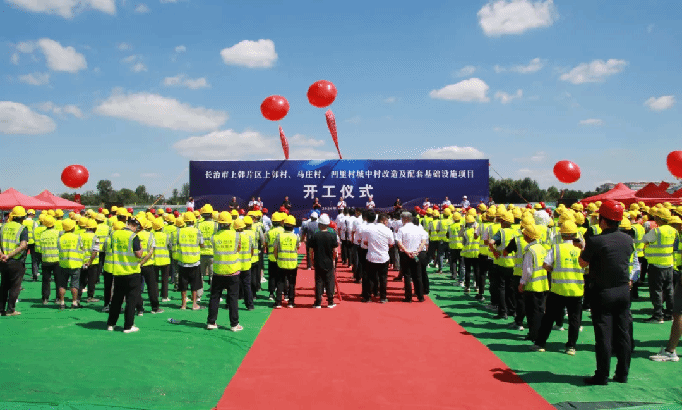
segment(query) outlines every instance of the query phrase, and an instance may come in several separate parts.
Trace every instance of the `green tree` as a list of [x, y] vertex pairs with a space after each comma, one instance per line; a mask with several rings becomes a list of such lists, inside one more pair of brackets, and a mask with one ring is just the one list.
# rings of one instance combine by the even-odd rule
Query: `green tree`
[[111, 181], [109, 180], [100, 180], [97, 184], [96, 188], [101, 202], [107, 202], [112, 200], [114, 192]]
[[140, 202], [152, 202], [151, 198], [153, 197], [151, 195], [147, 193], [146, 188], [144, 185], [140, 185], [135, 189], [135, 193], [137, 197]]
[[138, 198], [136, 194], [133, 190], [125, 188], [119, 190], [116, 196], [117, 196], [117, 200], [123, 204], [134, 204], [138, 202]]
[[189, 194], [190, 190], [190, 184], [187, 182], [182, 185], [181, 190], [180, 196], [181, 196], [180, 200], [182, 201], [187, 199], [191, 195]]

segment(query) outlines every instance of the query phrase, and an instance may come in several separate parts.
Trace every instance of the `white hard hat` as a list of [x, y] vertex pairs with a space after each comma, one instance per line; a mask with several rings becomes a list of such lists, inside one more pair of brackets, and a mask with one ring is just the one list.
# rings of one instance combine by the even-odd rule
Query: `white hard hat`
[[319, 217], [318, 222], [320, 224], [327, 226], [330, 224], [330, 219], [328, 215], [329, 214], [324, 213]]
[[467, 196], [465, 195], [462, 197], [465, 199], [467, 199]]

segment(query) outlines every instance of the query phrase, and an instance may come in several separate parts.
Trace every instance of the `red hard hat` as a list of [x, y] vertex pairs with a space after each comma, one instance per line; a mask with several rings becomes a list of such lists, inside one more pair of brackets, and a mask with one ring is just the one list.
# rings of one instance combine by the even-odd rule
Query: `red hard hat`
[[133, 208], [127, 208], [127, 212], [132, 214], [133, 212]]
[[262, 208], [262, 212], [263, 214], [267, 214], [268, 213], [268, 209], [266, 208]]
[[101, 208], [98, 208], [98, 212], [101, 213], [102, 213], [103, 208], [99, 207]]
[[423, 216], [427, 213], [423, 210], [419, 210], [421, 211], [419, 212], [421, 216]]
[[193, 211], [193, 208], [192, 207], [188, 207], [187, 206], [186, 211], [191, 212]]
[[245, 214], [245, 210], [243, 209], [239, 209], [239, 213], [240, 215], [244, 215]]
[[337, 228], [337, 226], [335, 222], [333, 221], [331, 221], [329, 225], [330, 228], [335, 229]]
[[538, 203], [543, 207], [541, 208], [546, 208], [546, 206], [544, 202], [542, 201]]
[[279, 212], [286, 212], [286, 208], [283, 206], [281, 206], [279, 210]]
[[624, 209], [620, 203], [614, 200], [609, 199], [603, 202], [602, 203], [598, 211], [600, 216], [613, 221], [622, 221]]
[[167, 213], [171, 213], [172, 211], [172, 209], [168, 207], [165, 209], [166, 214]]
[[287, 215], [289, 215], [289, 210], [285, 209], [282, 211], [280, 212], [283, 212]]
[[526, 206], [527, 209], [533, 209], [533, 205], [530, 203], [529, 202]]
[[174, 211], [174, 213], [173, 211], [174, 217], [178, 217], [180, 215], [178, 211]]
[[435, 210], [439, 210], [439, 205], [433, 205], [433, 209]]

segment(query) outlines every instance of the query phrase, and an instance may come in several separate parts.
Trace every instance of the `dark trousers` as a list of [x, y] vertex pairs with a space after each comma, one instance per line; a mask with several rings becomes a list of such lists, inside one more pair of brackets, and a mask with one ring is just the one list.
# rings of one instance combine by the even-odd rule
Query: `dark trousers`
[[545, 292], [534, 292], [524, 291], [525, 307], [528, 326], [528, 339], [535, 341], [538, 339], [539, 330], [544, 313], [544, 304]]
[[[414, 258], [411, 258], [406, 254], [402, 252], [400, 256], [402, 269], [404, 270], [403, 277], [404, 275], [405, 295], [405, 301], [412, 301], [412, 281], [413, 283], [413, 289], [419, 301], [424, 301], [421, 263]], [[426, 256], [424, 260], [428, 260]]]
[[462, 276], [463, 268], [463, 260], [461, 257], [461, 249], [450, 249], [450, 271], [453, 279], [458, 280], [463, 280], [463, 274]]
[[484, 280], [482, 280], [482, 286], [480, 286], [479, 279], [479, 262], [477, 258], [463, 258], [463, 261], [465, 273], [465, 287], [470, 289], [471, 279], [471, 271], [473, 276], [473, 280], [475, 284], [479, 289], [479, 294], [483, 294], [484, 290]]
[[[480, 279], [477, 280], [480, 295], [484, 295], [484, 289], [487, 278], [489, 273], [490, 267], [490, 262], [489, 258], [485, 255], [479, 254], [478, 257], [479, 273]], [[483, 284], [480, 287], [480, 281]]]
[[80, 289], [79, 290], [79, 300], [81, 299], [81, 295], [83, 290], [87, 287], [87, 298], [93, 298], [95, 293], [95, 289], [98, 277], [98, 265], [91, 265], [86, 268], [82, 268], [79, 280]]
[[568, 340], [566, 344], [566, 348], [575, 348], [578, 339], [582, 308], [582, 296], [564, 296], [551, 292], [547, 294], [546, 303], [546, 311], [542, 319], [540, 328], [535, 343], [540, 346], [544, 347], [549, 336], [553, 325], [559, 314], [563, 315], [564, 310], [567, 309], [568, 315]]
[[388, 266], [388, 262], [380, 263], [367, 262], [367, 268], [366, 277], [368, 280], [364, 279], [362, 289], [362, 297], [365, 299], [370, 299], [371, 293], [374, 289], [377, 289], [381, 300], [387, 299], [387, 286]]
[[488, 268], [489, 288], [491, 305], [498, 306], [504, 305], [505, 302], [501, 294], [505, 292], [505, 284], [503, 279], [501, 275], [500, 267], [498, 265], [494, 265], [492, 261]]
[[278, 269], [277, 262], [272, 261], [268, 260], [268, 291], [270, 295], [274, 294], [276, 290], [278, 274]]
[[126, 303], [124, 315], [124, 330], [130, 329], [134, 324], [135, 311], [141, 291], [141, 273], [136, 273], [129, 275], [118, 275], [113, 277], [114, 289], [111, 302], [107, 324], [109, 326], [115, 326], [120, 315], [124, 297], [126, 298]]
[[170, 269], [170, 265], [162, 265], [154, 267], [155, 271], [155, 276], [158, 281], [161, 277], [161, 299], [168, 299], [169, 279]]
[[295, 292], [297, 272], [297, 268], [291, 269], [287, 269], [279, 268], [278, 278], [276, 292], [276, 304], [280, 304], [281, 302], [282, 295], [285, 290], [285, 282], [287, 281], [288, 287], [287, 291], [288, 301], [288, 305], [295, 305]]
[[[653, 305], [654, 309], [653, 317], [659, 319], [663, 319], [666, 315], [671, 317], [673, 308], [674, 300], [673, 273], [673, 267], [663, 268], [649, 265], [648, 269], [649, 273], [649, 278], [648, 282], [651, 301]], [[665, 302], [666, 309], [662, 308]]]
[[525, 299], [523, 293], [518, 292], [519, 283], [523, 276], [516, 276], [514, 275], [511, 281], [512, 290], [515, 296], [515, 322], [517, 326], [522, 326], [524, 321], [525, 315]]
[[29, 252], [31, 256], [31, 266], [32, 270], [31, 271], [33, 280], [36, 281], [38, 277], [40, 262], [40, 258], [35, 251], [35, 244], [28, 244], [27, 247]]
[[365, 272], [367, 268], [367, 262], [366, 258], [368, 251], [369, 250], [365, 249], [359, 245], [357, 248], [357, 257], [358, 273], [359, 279], [363, 280], [365, 276]]
[[645, 283], [644, 279], [645, 279], [648, 269], [648, 262], [644, 256], [640, 256], [638, 259], [641, 269], [641, 273], [639, 279], [633, 283], [632, 290], [631, 289], [632, 300], [637, 300], [639, 296], [638, 292], [640, 287]]
[[112, 290], [113, 284], [113, 277], [112, 273], [103, 270], [104, 284], [104, 306], [109, 306], [111, 302], [112, 295], [113, 289]]
[[352, 248], [351, 250], [352, 254], [354, 279], [357, 281], [360, 281], [362, 277], [362, 265], [365, 259], [360, 259], [360, 249], [361, 249], [360, 245], [352, 244]]
[[[428, 257], [428, 262], [431, 262], [436, 265], [438, 264], [438, 250], [440, 242], [439, 240], [430, 240], [428, 246], [428, 251], [427, 249]], [[439, 262], [439, 267], [441, 271], [441, 259]]]
[[601, 290], [595, 289], [592, 295], [591, 306], [593, 323], [595, 335], [595, 350], [597, 366], [595, 377], [604, 381], [609, 377], [611, 356], [614, 348], [617, 359], [617, 366], [615, 375], [619, 378], [626, 378], [629, 373], [631, 358], [631, 340], [629, 331], [631, 322], [630, 305], [630, 291], [628, 285]]
[[19, 260], [11, 259], [6, 262], [0, 264], [0, 314], [11, 313], [15, 312], [16, 301], [20, 293], [22, 280], [25, 273], [25, 261], [22, 259]]
[[[147, 288], [149, 301], [152, 311], [157, 311], [159, 308], [159, 298], [158, 279], [158, 275], [156, 271], [155, 266], [150, 265], [148, 266], [142, 266], [141, 271], [142, 277], [145, 283]], [[141, 296], [136, 307], [139, 312], [142, 312], [144, 310], [142, 296]]]
[[251, 279], [251, 290], [253, 299], [255, 299], [258, 291], [261, 290], [261, 268], [258, 261], [252, 264], [250, 277]]
[[45, 261], [42, 265], [42, 300], [45, 301], [49, 300], [50, 296], [50, 283], [51, 277], [54, 281], [55, 285], [55, 299], [59, 298], [58, 297], [57, 277], [59, 274], [58, 270], [60, 269], [58, 262], [51, 262], [45, 263]]
[[227, 290], [227, 304], [229, 311], [229, 318], [231, 327], [239, 325], [239, 318], [238, 307], [240, 280], [239, 274], [231, 275], [222, 275], [214, 274], [212, 280], [210, 290], [210, 299], [208, 313], [207, 324], [215, 324], [217, 319], [220, 302], [223, 290]]
[[503, 284], [504, 289], [503, 293], [499, 292], [500, 298], [503, 302], [499, 304], [499, 314], [503, 314], [507, 316], [513, 316], [516, 312], [516, 294], [519, 293], [517, 288], [518, 280], [513, 274], [513, 268], [499, 266], [499, 271], [502, 284], [499, 287], [500, 289]]
[[334, 278], [335, 273], [334, 268], [330, 270], [324, 270], [318, 267], [315, 267], [315, 305], [320, 306], [322, 302], [322, 296], [324, 289], [326, 293], [328, 305], [334, 304], [335, 286]]
[[239, 292], [242, 293], [246, 309], [252, 308], [254, 306], [253, 302], [252, 285], [252, 271], [251, 269], [252, 268], [240, 271], [239, 278], [240, 281]]

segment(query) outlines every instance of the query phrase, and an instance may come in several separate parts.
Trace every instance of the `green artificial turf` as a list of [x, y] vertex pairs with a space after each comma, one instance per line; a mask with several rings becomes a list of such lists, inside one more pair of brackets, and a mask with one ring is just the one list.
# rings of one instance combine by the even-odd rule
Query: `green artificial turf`
[[[208, 292], [206, 283], [201, 311], [179, 311], [180, 292], [169, 292], [173, 301], [160, 304], [165, 313], [151, 315], [147, 295], [143, 294], [146, 311], [145, 315], [134, 319], [139, 332], [130, 334], [122, 333], [124, 319], [122, 314], [114, 333], [106, 330], [107, 313], [99, 312], [104, 303], [84, 304], [85, 308], [60, 310], [52, 301], [45, 307], [41, 302], [41, 283], [27, 282], [26, 276], [17, 309], [22, 312], [21, 316], [0, 318], [0, 377], [0, 409], [111, 409], [115, 408], [138, 409], [208, 409], [214, 407], [272, 311], [265, 290], [261, 291], [254, 311], [247, 311], [240, 301], [240, 323], [245, 330], [235, 333], [228, 330], [228, 312], [222, 302], [217, 321], [219, 330], [206, 331]], [[96, 297], [103, 299], [103, 281], [97, 286]], [[169, 323], [168, 318], [178, 320], [177, 324]], [[54, 298], [54, 282], [50, 294]], [[72, 302], [67, 295], [67, 307]]]
[[[445, 317], [450, 317], [483, 343], [527, 383], [548, 401], [560, 408], [611, 408], [660, 409], [681, 408], [682, 398], [682, 362], [652, 362], [648, 357], [658, 352], [665, 345], [670, 333], [671, 321], [661, 325], [644, 323], [652, 311], [646, 288], [641, 288], [641, 300], [632, 304], [636, 350], [632, 356], [630, 375], [627, 384], [611, 382], [606, 386], [585, 386], [582, 378], [593, 375], [595, 370], [594, 335], [589, 312], [583, 312], [583, 330], [579, 335], [576, 357], [564, 353], [567, 331], [552, 331], [546, 346], [546, 352], [532, 352], [527, 348], [531, 343], [523, 339], [527, 332], [507, 329], [513, 318], [503, 322], [492, 319], [497, 313], [485, 309], [484, 305], [490, 300], [485, 291], [486, 303], [474, 301], [475, 294], [467, 295], [461, 287], [456, 286], [448, 274], [439, 275], [434, 273], [429, 275], [431, 282], [430, 297], [445, 313]], [[614, 357], [610, 365], [613, 372], [617, 361]], [[490, 369], [495, 374], [502, 374], [503, 369]], [[579, 407], [578, 403], [588, 403], [587, 407]], [[680, 346], [677, 353], [682, 353]]]

